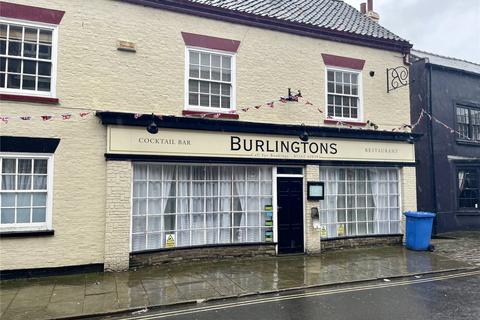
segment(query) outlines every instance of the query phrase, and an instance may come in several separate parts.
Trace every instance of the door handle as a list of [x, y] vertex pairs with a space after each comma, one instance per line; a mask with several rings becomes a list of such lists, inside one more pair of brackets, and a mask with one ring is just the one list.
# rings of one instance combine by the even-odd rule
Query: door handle
[[278, 207], [277, 205], [277, 210], [279, 210], [283, 208], [279, 206]]

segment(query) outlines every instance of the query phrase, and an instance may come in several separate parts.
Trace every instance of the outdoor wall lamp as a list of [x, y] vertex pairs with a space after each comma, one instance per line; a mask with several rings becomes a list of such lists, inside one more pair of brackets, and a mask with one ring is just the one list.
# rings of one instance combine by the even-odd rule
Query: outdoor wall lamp
[[159, 130], [159, 129], [155, 121], [155, 116], [152, 112], [152, 118], [151, 122], [146, 128], [147, 131], [151, 134], [157, 134]]
[[307, 142], [309, 140], [309, 136], [304, 123], [301, 124], [303, 131], [299, 136], [300, 140], [304, 142]]

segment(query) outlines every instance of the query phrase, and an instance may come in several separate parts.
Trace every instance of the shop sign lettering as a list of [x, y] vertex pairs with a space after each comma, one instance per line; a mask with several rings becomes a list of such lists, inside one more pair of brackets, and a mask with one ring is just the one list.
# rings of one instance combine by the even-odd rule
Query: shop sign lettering
[[241, 138], [237, 136], [230, 136], [230, 150], [233, 151], [256, 152], [273, 153], [299, 153], [308, 154], [306, 153], [315, 154], [330, 154], [334, 155], [337, 154], [337, 143], [325, 143], [312, 141], [308, 142], [297, 141], [279, 140], [249, 139]]

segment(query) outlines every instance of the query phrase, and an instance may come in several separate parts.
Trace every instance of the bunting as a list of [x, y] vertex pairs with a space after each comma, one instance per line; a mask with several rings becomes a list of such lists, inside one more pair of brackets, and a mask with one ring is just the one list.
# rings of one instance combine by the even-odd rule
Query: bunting
[[84, 119], [88, 117], [89, 115], [94, 114], [91, 112], [81, 112], [74, 114], [70, 113], [66, 113], [58, 115], [47, 114], [36, 116], [29, 115], [13, 116], [0, 116], [0, 121], [6, 124], [10, 121], [13, 120], [18, 119], [22, 121], [30, 121], [41, 120], [42, 122], [46, 122], [57, 119], [65, 121], [70, 120], [76, 117], [80, 119]]
[[[18, 119], [22, 121], [33, 121], [37, 119], [43, 122], [47, 122], [58, 119], [64, 121], [75, 119], [85, 119], [94, 113], [91, 111], [88, 112], [68, 113], [57, 115], [46, 114], [38, 116], [26, 115], [18, 116], [0, 115], [0, 123], [7, 124], [14, 119]], [[411, 124], [404, 124], [389, 130], [394, 131], [403, 132], [407, 131], [412, 132], [424, 119], [436, 123], [446, 129], [452, 134], [457, 134], [467, 140], [472, 140], [461, 132], [449, 126], [422, 108], [419, 117]], [[305, 106], [315, 108], [320, 114], [324, 114], [322, 108], [317, 106], [309, 100], [301, 96], [301, 93], [287, 98], [282, 97], [277, 101], [283, 104], [290, 102], [302, 103]], [[238, 109], [244, 112], [248, 112], [252, 110], [258, 110], [264, 107], [267, 107], [273, 109], [280, 106], [274, 102], [276, 101], [271, 101], [264, 104], [256, 105], [252, 107], [242, 107]], [[214, 113], [209, 112], [192, 115], [192, 117], [199, 117], [203, 118], [208, 117], [212, 117], [216, 119], [220, 118], [225, 113]], [[380, 126], [367, 119], [366, 124], [367, 128], [371, 129], [378, 130]], [[339, 120], [334, 123], [338, 126], [342, 126], [350, 128], [354, 127], [353, 125]], [[134, 117], [136, 119], [140, 118], [143, 114], [135, 112]], [[230, 110], [228, 114], [235, 114], [236, 110]], [[330, 120], [336, 120], [328, 115], [326, 118]], [[161, 120], [163, 115], [154, 115]], [[363, 127], [357, 127], [355, 128], [361, 130]]]

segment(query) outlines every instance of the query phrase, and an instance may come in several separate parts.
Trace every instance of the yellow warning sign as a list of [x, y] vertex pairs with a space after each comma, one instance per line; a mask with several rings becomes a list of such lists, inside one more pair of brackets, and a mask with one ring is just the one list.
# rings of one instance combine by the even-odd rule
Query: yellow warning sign
[[175, 246], [175, 235], [173, 234], [166, 234], [166, 248], [174, 248]]
[[321, 238], [326, 238], [327, 236], [327, 226], [323, 225], [320, 228], [320, 234]]
[[340, 224], [338, 227], [338, 228], [337, 232], [338, 236], [344, 236], [345, 234], [345, 228], [344, 224]]

